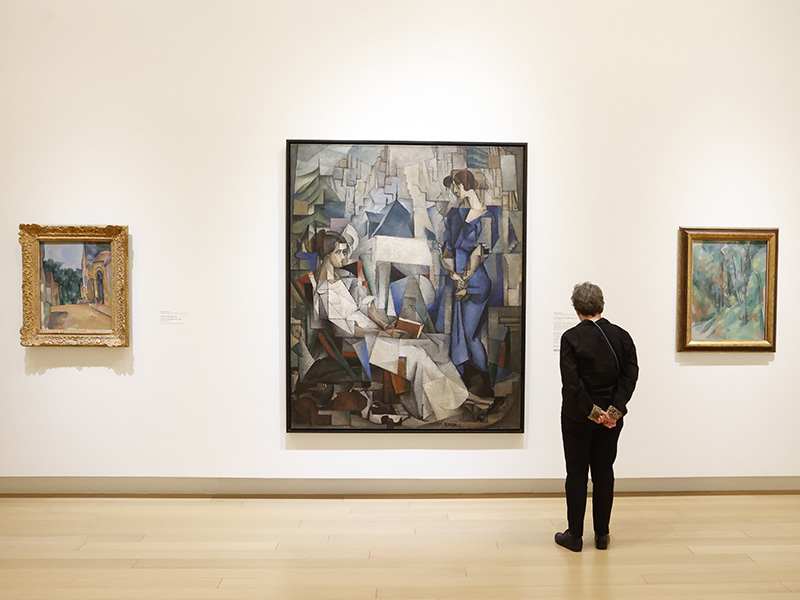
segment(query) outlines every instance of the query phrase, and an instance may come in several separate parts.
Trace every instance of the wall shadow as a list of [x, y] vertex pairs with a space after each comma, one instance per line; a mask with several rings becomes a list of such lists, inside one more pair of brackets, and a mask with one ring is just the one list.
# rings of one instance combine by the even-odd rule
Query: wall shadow
[[356, 433], [306, 433], [294, 432], [285, 434], [285, 450], [401, 450], [405, 449], [422, 450], [480, 450], [505, 449], [516, 450], [525, 448], [525, 435], [517, 433], [510, 434], [492, 433], [401, 433], [372, 432]]
[[774, 361], [775, 356], [775, 352], [675, 352], [675, 362], [682, 366], [688, 367], [699, 366], [765, 366]]
[[26, 375], [41, 375], [53, 369], [75, 369], [80, 371], [86, 368], [105, 368], [113, 370], [117, 375], [132, 375], [134, 371], [134, 361], [132, 348], [80, 347], [33, 347], [25, 349], [25, 369]]

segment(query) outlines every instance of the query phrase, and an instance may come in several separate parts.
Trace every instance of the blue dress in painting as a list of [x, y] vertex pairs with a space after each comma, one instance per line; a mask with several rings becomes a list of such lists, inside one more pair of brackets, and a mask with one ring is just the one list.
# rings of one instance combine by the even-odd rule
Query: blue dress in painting
[[[492, 290], [492, 282], [482, 261], [468, 281], [467, 296], [459, 301], [455, 296], [456, 286], [448, 273], [442, 273], [443, 287], [453, 300], [452, 325], [450, 347], [451, 359], [462, 374], [466, 363], [470, 362], [477, 369], [484, 372], [488, 371], [487, 351], [480, 339], [487, 326], [488, 314], [487, 308]], [[459, 275], [467, 268], [472, 254], [478, 245], [482, 232], [484, 217], [493, 215], [489, 211], [470, 222], [466, 221], [470, 208], [452, 208], [445, 218], [445, 239], [444, 248], [453, 257], [455, 270]]]

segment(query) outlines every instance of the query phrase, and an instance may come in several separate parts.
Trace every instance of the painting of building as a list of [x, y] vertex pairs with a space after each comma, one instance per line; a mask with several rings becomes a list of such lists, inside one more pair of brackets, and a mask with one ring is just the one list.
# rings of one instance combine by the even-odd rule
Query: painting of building
[[40, 268], [42, 329], [75, 330], [105, 330], [111, 328], [110, 294], [112, 273], [110, 268], [111, 252], [109, 243], [41, 242], [40, 247], [41, 264]]
[[110, 250], [97, 251], [96, 245], [90, 244], [84, 244], [84, 250], [82, 264], [82, 299], [87, 302], [99, 305], [106, 305], [106, 299], [110, 299], [110, 273], [109, 266], [111, 258]]

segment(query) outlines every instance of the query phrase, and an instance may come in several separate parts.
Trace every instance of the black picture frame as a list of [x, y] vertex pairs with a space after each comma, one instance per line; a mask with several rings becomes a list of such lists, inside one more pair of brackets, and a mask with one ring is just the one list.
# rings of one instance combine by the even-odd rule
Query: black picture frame
[[287, 432], [353, 432], [520, 433], [524, 432], [527, 175], [527, 143], [304, 140], [286, 140], [286, 254]]

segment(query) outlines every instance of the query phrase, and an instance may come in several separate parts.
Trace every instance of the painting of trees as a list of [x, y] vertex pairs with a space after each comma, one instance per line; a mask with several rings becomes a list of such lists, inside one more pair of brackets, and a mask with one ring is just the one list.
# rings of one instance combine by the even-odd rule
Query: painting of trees
[[45, 273], [52, 273], [54, 281], [58, 284], [60, 296], [60, 304], [76, 304], [81, 295], [81, 283], [82, 277], [80, 269], [64, 267], [63, 263], [48, 258], [42, 261], [42, 267]]
[[764, 339], [765, 327], [765, 276], [767, 261], [767, 243], [760, 241], [694, 241], [692, 252], [693, 260], [692, 283], [692, 339], [720, 340], [725, 339], [754, 340]]

